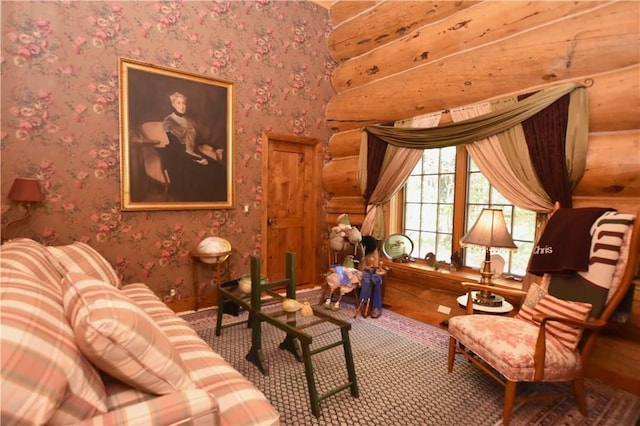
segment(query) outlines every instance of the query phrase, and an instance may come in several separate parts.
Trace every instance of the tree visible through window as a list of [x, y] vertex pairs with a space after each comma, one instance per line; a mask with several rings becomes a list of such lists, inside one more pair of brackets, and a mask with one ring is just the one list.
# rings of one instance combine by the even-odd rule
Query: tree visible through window
[[[454, 234], [458, 239], [474, 224], [483, 207], [501, 208], [509, 230], [518, 248], [517, 253], [497, 252], [505, 261], [504, 273], [521, 276], [525, 274], [533, 243], [535, 233], [536, 213], [512, 205], [498, 190], [489, 183], [463, 149], [447, 148], [424, 150], [422, 157], [414, 169], [405, 186], [403, 232], [412, 239], [415, 245], [413, 256], [423, 258], [430, 252], [435, 254], [437, 260], [450, 262], [451, 254], [459, 248], [459, 242], [454, 239]], [[478, 269], [484, 259], [484, 250], [466, 249], [463, 261], [464, 266]], [[456, 173], [457, 155], [462, 154], [467, 159], [466, 170]], [[455, 229], [454, 224], [464, 224], [464, 229]], [[456, 206], [455, 199], [465, 201]], [[457, 191], [461, 191], [457, 197]]]

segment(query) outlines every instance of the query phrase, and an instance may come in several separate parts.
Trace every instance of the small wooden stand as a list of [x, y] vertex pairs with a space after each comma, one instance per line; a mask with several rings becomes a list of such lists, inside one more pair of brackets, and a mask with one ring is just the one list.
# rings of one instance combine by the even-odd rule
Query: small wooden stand
[[[192, 268], [193, 290], [195, 297], [195, 304], [194, 309], [196, 312], [199, 308], [201, 294], [199, 290], [198, 269], [198, 263], [201, 263], [212, 268], [212, 274], [211, 283], [217, 287], [222, 283], [230, 280], [230, 266], [228, 262], [231, 251], [216, 253], [204, 253], [196, 251], [189, 252], [192, 259]], [[211, 259], [215, 261], [211, 263], [205, 261]]]

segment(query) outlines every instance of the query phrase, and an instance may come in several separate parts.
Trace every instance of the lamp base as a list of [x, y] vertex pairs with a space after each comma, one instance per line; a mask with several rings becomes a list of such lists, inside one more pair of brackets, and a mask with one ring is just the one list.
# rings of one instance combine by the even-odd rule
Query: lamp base
[[505, 299], [501, 296], [489, 292], [485, 292], [481, 291], [482, 292], [472, 292], [472, 299], [473, 303], [484, 306], [495, 307], [501, 307]]

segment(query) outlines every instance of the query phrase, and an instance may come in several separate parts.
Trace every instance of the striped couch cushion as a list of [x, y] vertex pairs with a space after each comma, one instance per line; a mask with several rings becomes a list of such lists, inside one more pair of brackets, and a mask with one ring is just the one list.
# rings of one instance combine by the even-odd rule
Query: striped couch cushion
[[58, 269], [59, 273], [63, 276], [68, 272], [81, 273], [110, 284], [116, 288], [120, 288], [122, 284], [120, 279], [110, 263], [98, 252], [93, 248], [87, 244], [82, 242], [74, 242], [73, 244], [62, 246], [48, 246], [47, 249], [55, 260], [54, 264]]
[[60, 282], [62, 275], [53, 265], [51, 256], [44, 245], [31, 239], [23, 238], [10, 240], [0, 246], [0, 267], [4, 273], [5, 270], [15, 270], [23, 272], [39, 279], [51, 288], [60, 290]]
[[[0, 311], [0, 323], [1, 425], [28, 422], [34, 424], [76, 424], [86, 418], [106, 412], [106, 396], [104, 387], [97, 371], [84, 357], [76, 345], [73, 333], [64, 313], [59, 289], [35, 278], [33, 274], [3, 268], [0, 278], [0, 289], [2, 304]], [[2, 255], [6, 252], [3, 246]]]
[[280, 424], [280, 416], [261, 391], [202, 340], [186, 321], [178, 316], [170, 309], [143, 282], [124, 285], [122, 291], [154, 319], [172, 342], [187, 368], [192, 379], [198, 388], [206, 391], [217, 400], [220, 411], [220, 423], [228, 425], [242, 425], [271, 426]]
[[165, 394], [194, 387], [180, 358], [176, 353], [174, 347], [165, 334], [146, 313], [121, 292], [110, 285], [83, 274], [70, 273], [62, 280], [65, 290], [63, 302], [65, 311], [74, 330], [78, 345], [87, 358], [104, 372], [134, 387], [150, 393]]

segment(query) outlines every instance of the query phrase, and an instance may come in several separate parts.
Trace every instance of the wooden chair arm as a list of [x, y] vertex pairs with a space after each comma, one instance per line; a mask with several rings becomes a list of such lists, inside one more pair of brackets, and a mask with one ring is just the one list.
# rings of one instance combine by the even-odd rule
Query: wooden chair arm
[[600, 319], [596, 319], [587, 321], [579, 321], [567, 318], [560, 317], [537, 313], [532, 316], [533, 320], [540, 323], [539, 328], [534, 356], [534, 363], [535, 367], [534, 378], [538, 381], [543, 380], [546, 349], [546, 322], [551, 321], [556, 321], [582, 328], [592, 330], [598, 330], [602, 329], [607, 325], [606, 321]]
[[580, 321], [563, 317], [560, 317], [538, 313], [532, 316], [533, 320], [540, 323], [541, 327], [548, 321], [557, 321], [569, 325], [585, 329], [594, 330], [599, 330], [605, 327], [607, 323], [600, 319], [595, 319], [587, 321]]

